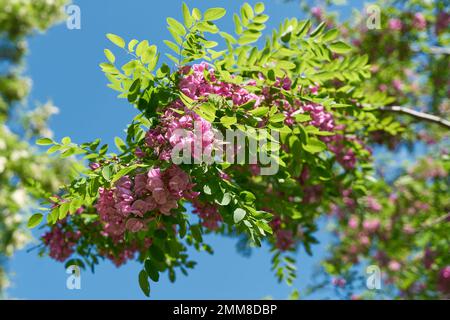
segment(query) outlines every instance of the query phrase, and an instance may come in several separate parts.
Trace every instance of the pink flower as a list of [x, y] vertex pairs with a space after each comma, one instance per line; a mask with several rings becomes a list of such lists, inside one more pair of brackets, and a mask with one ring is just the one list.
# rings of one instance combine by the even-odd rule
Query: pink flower
[[398, 79], [394, 79], [392, 82], [392, 87], [393, 85], [394, 89], [400, 92], [403, 91], [404, 86], [402, 81]]
[[140, 220], [135, 218], [130, 218], [126, 223], [126, 229], [134, 233], [141, 231], [144, 227], [144, 223]]
[[149, 207], [146, 201], [139, 199], [135, 201], [134, 201], [131, 207], [133, 213], [140, 217], [143, 217], [146, 212], [149, 211], [148, 207]]
[[375, 212], [379, 212], [382, 208], [381, 204], [379, 203], [377, 199], [371, 196], [367, 196], [366, 198], [367, 206], [369, 209]]
[[152, 192], [156, 189], [162, 189], [164, 186], [164, 182], [162, 181], [162, 177], [161, 172], [159, 168], [154, 168], [150, 170], [149, 171], [147, 175], [148, 179], [147, 182], [147, 186], [148, 190]]
[[167, 193], [165, 189], [159, 187], [153, 189], [152, 194], [153, 198], [158, 205], [161, 205], [166, 203], [167, 201]]
[[440, 270], [438, 276], [438, 288], [442, 293], [449, 294], [450, 292], [450, 265], [448, 265]]
[[198, 214], [202, 221], [202, 225], [207, 228], [211, 230], [216, 230], [219, 228], [219, 224], [222, 220], [222, 217], [218, 211], [216, 205], [209, 204], [201, 202], [197, 200], [192, 203], [194, 207], [193, 213]]
[[137, 174], [135, 177], [134, 183], [135, 187], [134, 192], [135, 190], [136, 195], [141, 196], [147, 192], [147, 175], [145, 174]]
[[380, 225], [380, 221], [377, 219], [373, 219], [369, 220], [365, 220], [363, 223], [363, 226], [364, 230], [370, 233], [374, 233], [375, 232], [379, 229]]
[[64, 230], [65, 223], [60, 223], [55, 225], [54, 225], [50, 231], [44, 234], [43, 241], [49, 249], [49, 256], [54, 259], [62, 262], [71, 256], [74, 251], [74, 247], [81, 235], [80, 231], [73, 232]]
[[98, 163], [90, 163], [89, 166], [92, 170], [96, 170], [96, 169], [100, 168], [101, 165]]
[[426, 20], [423, 14], [421, 13], [415, 13], [413, 19], [413, 26], [419, 30], [423, 30], [426, 28], [427, 24]]
[[312, 6], [311, 11], [312, 16], [316, 18], [317, 20], [321, 20], [322, 18], [322, 9], [319, 7], [313, 7]]
[[437, 35], [439, 35], [446, 30], [447, 30], [448, 26], [450, 23], [450, 14], [446, 12], [439, 12], [437, 16], [435, 27], [435, 31]]
[[402, 21], [401, 20], [396, 18], [393, 18], [389, 20], [388, 25], [389, 29], [394, 31], [398, 31], [402, 29], [403, 25]]
[[138, 147], [139, 148], [136, 148], [134, 153], [136, 156], [136, 157], [140, 158], [144, 158], [146, 155], [147, 154], [143, 151]]
[[398, 261], [392, 260], [391, 260], [388, 265], [389, 270], [393, 271], [396, 272], [394, 271], [399, 271], [401, 269], [401, 265]]
[[356, 229], [358, 227], [359, 223], [357, 217], [353, 216], [349, 219], [348, 224], [348, 226], [352, 229]]
[[289, 250], [293, 245], [294, 243], [292, 230], [284, 230], [282, 229], [275, 232], [276, 240], [275, 246], [280, 250], [283, 251]]
[[346, 284], [346, 280], [342, 278], [333, 278], [332, 280], [332, 284], [335, 286], [343, 288]]

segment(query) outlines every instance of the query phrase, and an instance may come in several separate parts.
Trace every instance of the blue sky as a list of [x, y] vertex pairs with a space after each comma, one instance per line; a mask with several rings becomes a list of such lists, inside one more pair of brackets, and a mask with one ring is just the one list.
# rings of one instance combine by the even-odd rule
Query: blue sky
[[[166, 28], [166, 16], [181, 18], [181, 1], [175, 0], [158, 1], [138, 0], [121, 1], [117, 0], [73, 0], [81, 8], [81, 30], [68, 30], [64, 23], [53, 28], [44, 35], [38, 35], [30, 39], [26, 72], [33, 80], [33, 89], [28, 103], [44, 102], [50, 99], [60, 108], [60, 114], [52, 118], [51, 125], [57, 139], [68, 136], [77, 142], [91, 141], [98, 137], [111, 144], [115, 136], [122, 136], [124, 128], [136, 112], [125, 100], [116, 99], [116, 93], [106, 87], [107, 82], [97, 64], [104, 61], [103, 49], [113, 47], [105, 37], [105, 33], [115, 33], [129, 40], [133, 38], [142, 40], [147, 39], [164, 51], [165, 47], [162, 41], [170, 36]], [[275, 298], [284, 299], [296, 288], [302, 289], [308, 284], [315, 265], [324, 254], [330, 238], [323, 230], [319, 235], [320, 244], [314, 246], [315, 257], [310, 259], [303, 251], [297, 253], [299, 276], [293, 287], [278, 283], [270, 270], [270, 256], [267, 246], [254, 251], [250, 259], [237, 254], [235, 247], [237, 240], [213, 236], [205, 237], [215, 250], [214, 256], [204, 253], [190, 252], [198, 264], [188, 277], [180, 275], [175, 284], [169, 283], [167, 276], [163, 276], [159, 283], [152, 286], [152, 299], [259, 299], [269, 295]], [[137, 280], [140, 264], [130, 263], [119, 269], [108, 262], [102, 263], [93, 275], [88, 271], [82, 272], [82, 290], [66, 290], [67, 276], [63, 265], [46, 258], [38, 258], [36, 251], [28, 252], [22, 250], [16, 254], [9, 264], [12, 275], [13, 286], [8, 292], [10, 297], [22, 299], [143, 299]], [[285, 3], [281, 0], [270, 0], [266, 2], [266, 11], [271, 17], [268, 23], [268, 31], [287, 17], [303, 17], [297, 2]], [[188, 6], [203, 9], [213, 6], [225, 7], [229, 14], [218, 24], [223, 30], [233, 31], [231, 13], [236, 12], [242, 2], [233, 0], [197, 1], [186, 0]], [[344, 12], [350, 11], [352, 6], [362, 6], [357, 0], [343, 7]]]

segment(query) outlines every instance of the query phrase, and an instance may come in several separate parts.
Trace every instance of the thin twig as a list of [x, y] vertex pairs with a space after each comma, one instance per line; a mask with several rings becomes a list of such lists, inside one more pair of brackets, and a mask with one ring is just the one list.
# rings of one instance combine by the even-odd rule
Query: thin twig
[[424, 51], [419, 48], [415, 49], [413, 49], [413, 51], [418, 52], [423, 52], [438, 55], [449, 55], [450, 53], [450, 47], [442, 47], [436, 46], [432, 46], [428, 48]]
[[426, 113], [414, 110], [406, 107], [398, 106], [384, 106], [386, 107], [381, 107], [376, 110], [379, 110], [389, 112], [393, 112], [406, 114], [420, 120], [423, 120], [435, 123], [445, 127], [450, 130], [450, 121], [440, 117]]

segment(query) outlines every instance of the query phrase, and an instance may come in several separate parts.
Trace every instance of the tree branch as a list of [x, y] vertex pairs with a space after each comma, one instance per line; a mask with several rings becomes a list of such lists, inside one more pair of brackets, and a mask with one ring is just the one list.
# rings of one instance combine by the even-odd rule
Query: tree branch
[[406, 114], [420, 120], [423, 120], [435, 123], [445, 127], [450, 130], [450, 121], [440, 117], [415, 110], [400, 106], [384, 106], [386, 107], [381, 107], [375, 110], [379, 110], [389, 112], [401, 113]]
[[413, 48], [412, 50], [419, 53], [421, 52], [438, 55], [449, 55], [450, 53], [450, 47], [442, 47], [436, 46], [432, 46], [430, 47], [429, 47], [425, 50], [424, 51], [419, 48]]

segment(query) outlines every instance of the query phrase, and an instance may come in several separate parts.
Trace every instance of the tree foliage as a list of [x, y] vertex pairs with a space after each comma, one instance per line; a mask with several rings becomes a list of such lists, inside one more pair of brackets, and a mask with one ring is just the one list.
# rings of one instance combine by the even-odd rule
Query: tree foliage
[[67, 1], [24, 1], [0, 0], [0, 59], [2, 63], [2, 68], [0, 74], [0, 222], [0, 296], [8, 284], [6, 267], [7, 257], [11, 256], [15, 250], [23, 247], [31, 238], [24, 224], [26, 215], [37, 205], [36, 200], [50, 195], [58, 190], [59, 185], [67, 182], [67, 173], [70, 168], [70, 163], [52, 159], [33, 148], [33, 141], [36, 136], [50, 136], [51, 132], [46, 125], [48, 118], [58, 110], [51, 102], [38, 106], [32, 110], [23, 108], [24, 103], [31, 86], [31, 81], [23, 75], [22, 69], [24, 56], [27, 52], [26, 43], [26, 37], [37, 31], [44, 31], [63, 17], [63, 6]]
[[[320, 216], [332, 214], [347, 238], [340, 241], [335, 253], [326, 263], [327, 273], [344, 276], [360, 256], [369, 260], [375, 246], [388, 256], [387, 266], [392, 273], [419, 249], [432, 245], [432, 252], [444, 253], [428, 272], [411, 274], [425, 276], [433, 294], [422, 296], [433, 297], [448, 294], [435, 279], [448, 263], [448, 243], [442, 240], [448, 232], [448, 224], [433, 224], [448, 209], [447, 190], [448, 158], [445, 153], [432, 164], [440, 167], [437, 176], [396, 177], [393, 184], [384, 180], [374, 166], [372, 151], [373, 144], [393, 142], [402, 137], [411, 138], [415, 131], [410, 121], [395, 117], [385, 109], [396, 103], [412, 102], [409, 95], [377, 88], [401, 74], [381, 55], [371, 56], [372, 51], [348, 42], [337, 27], [325, 21], [286, 19], [273, 32], [267, 32], [265, 23], [269, 18], [262, 3], [252, 6], [246, 3], [232, 17], [221, 8], [212, 8], [202, 12], [183, 3], [181, 19], [167, 18], [171, 40], [166, 40], [168, 64], [161, 61], [162, 50], [147, 40], [127, 39], [109, 33], [107, 37], [115, 47], [105, 50], [106, 62], [99, 65], [109, 81], [108, 85], [140, 112], [127, 127], [125, 139], [115, 138], [115, 150], [97, 140], [79, 145], [66, 138], [59, 142], [44, 138], [38, 141], [63, 157], [78, 155], [90, 163], [80, 175], [44, 204], [49, 210], [33, 216], [29, 223], [34, 227], [43, 218], [49, 229], [42, 239], [45, 246], [42, 250], [57, 260], [92, 268], [104, 257], [119, 265], [135, 258], [143, 264], [137, 279], [145, 295], [151, 292], [150, 281], [157, 282], [163, 272], [174, 282], [178, 273], [186, 274], [195, 264], [186, 253], [189, 245], [200, 251], [213, 252], [202, 236], [209, 233], [238, 236], [248, 245], [257, 246], [266, 241], [272, 248], [272, 267], [277, 278], [291, 284], [296, 275], [295, 254], [300, 247], [311, 255]], [[268, 143], [257, 145], [257, 153], [265, 152], [279, 168], [274, 174], [264, 176], [265, 164], [250, 164], [250, 152], [240, 161], [211, 162], [193, 152], [187, 155], [190, 163], [173, 163], [172, 151], [180, 144], [190, 146], [195, 137], [195, 123], [200, 123], [200, 147], [218, 157], [221, 143], [215, 133], [232, 129]], [[410, 217], [399, 213], [414, 197], [419, 207], [427, 202], [429, 211]], [[406, 291], [417, 279], [411, 276], [394, 278], [395, 289]], [[221, 31], [215, 22], [223, 17], [234, 20], [234, 32]], [[132, 58], [122, 66], [115, 57], [122, 53]], [[415, 237], [417, 229], [429, 224], [430, 228]], [[373, 73], [383, 63], [388, 73]], [[346, 252], [362, 240], [353, 256]], [[396, 198], [385, 196], [399, 193], [391, 188], [399, 188], [403, 193]], [[185, 129], [186, 137], [177, 136], [176, 129]], [[265, 137], [256, 135], [256, 129], [265, 129]], [[428, 194], [421, 190], [432, 187], [437, 192]], [[388, 229], [395, 241], [386, 240]], [[240, 146], [245, 148], [251, 144], [250, 139]], [[387, 39], [385, 45], [393, 45], [393, 39]], [[439, 106], [446, 99], [438, 95]], [[352, 230], [344, 229], [352, 220]], [[372, 45], [384, 42], [369, 40]]]

